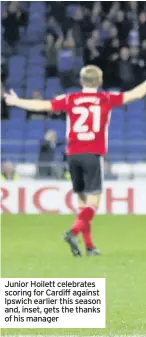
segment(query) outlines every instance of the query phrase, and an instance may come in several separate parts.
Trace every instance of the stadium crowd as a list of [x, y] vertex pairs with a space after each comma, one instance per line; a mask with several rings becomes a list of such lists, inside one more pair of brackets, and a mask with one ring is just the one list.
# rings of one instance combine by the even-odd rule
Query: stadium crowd
[[[124, 90], [132, 87], [143, 80], [146, 75], [146, 7], [145, 2], [141, 1], [115, 2], [90, 1], [62, 2], [55, 2], [46, 2], [46, 33], [42, 47], [42, 53], [47, 59], [46, 76], [55, 76], [59, 74], [56, 66], [57, 54], [60, 49], [64, 49], [70, 51], [76, 55], [83, 55], [84, 63], [98, 65], [104, 72], [104, 88], [115, 87], [119, 87]], [[29, 19], [29, 13], [28, 6], [21, 8], [21, 2], [10, 2], [7, 9], [3, 13], [2, 19], [3, 31], [2, 58], [2, 82], [4, 83], [8, 75], [7, 62], [7, 57], [13, 54], [19, 53], [20, 33], [20, 27], [26, 27]], [[76, 6], [71, 15], [67, 15], [67, 7], [72, 4]]]

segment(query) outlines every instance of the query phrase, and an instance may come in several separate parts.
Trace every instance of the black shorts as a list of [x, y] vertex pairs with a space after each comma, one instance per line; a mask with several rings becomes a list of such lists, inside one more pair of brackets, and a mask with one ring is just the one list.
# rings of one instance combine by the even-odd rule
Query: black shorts
[[69, 169], [71, 176], [73, 187], [74, 192], [79, 193], [85, 192], [83, 193], [99, 194], [102, 192], [103, 176], [103, 160], [102, 156], [94, 154], [78, 154], [76, 155], [69, 155], [68, 157]]

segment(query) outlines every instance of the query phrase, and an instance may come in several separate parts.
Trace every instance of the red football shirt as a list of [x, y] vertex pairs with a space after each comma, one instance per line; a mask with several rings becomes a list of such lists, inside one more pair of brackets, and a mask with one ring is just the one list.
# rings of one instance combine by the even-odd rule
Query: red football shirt
[[67, 95], [59, 96], [51, 101], [53, 111], [56, 112], [62, 110], [67, 113], [67, 124], [66, 128], [67, 144], [67, 154], [69, 155], [73, 154], [90, 153], [105, 155], [107, 151], [108, 141], [108, 128], [110, 120], [111, 110], [113, 107], [117, 107], [123, 104], [123, 93], [116, 94], [112, 93], [101, 93], [94, 90], [87, 89], [81, 92], [69, 94]]

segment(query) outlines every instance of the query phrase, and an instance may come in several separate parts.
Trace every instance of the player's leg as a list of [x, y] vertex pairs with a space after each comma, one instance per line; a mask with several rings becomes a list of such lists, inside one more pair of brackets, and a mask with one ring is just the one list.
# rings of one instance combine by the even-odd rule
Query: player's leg
[[100, 253], [100, 251], [96, 249], [93, 241], [92, 234], [92, 221], [97, 210], [99, 205], [101, 196], [99, 195], [97, 195], [93, 197], [92, 194], [88, 194], [90, 195], [87, 195], [87, 202], [84, 208], [81, 210], [80, 217], [85, 219], [86, 224], [82, 232], [84, 244], [85, 244], [86, 250], [87, 255], [99, 255]]
[[80, 192], [77, 196], [78, 202], [78, 211], [82, 209], [84, 206], [85, 208], [86, 200], [87, 200], [86, 195], [83, 191], [81, 194]]
[[[82, 207], [84, 206], [85, 198], [86, 198], [84, 194], [83, 195], [84, 186], [83, 175], [83, 171], [80, 165], [78, 158], [78, 156], [74, 155], [68, 157], [69, 170], [71, 175], [71, 178], [73, 186], [73, 190], [78, 196], [79, 205]], [[81, 253], [76, 239], [77, 235], [81, 232], [83, 224], [82, 225], [82, 221], [76, 221], [73, 225], [70, 231], [65, 233], [65, 237], [66, 243], [67, 241], [71, 248], [71, 250], [74, 256], [81, 255]]]
[[82, 229], [83, 238], [87, 252], [88, 255], [96, 255], [100, 252], [96, 250], [96, 249], [93, 243], [93, 241], [91, 235], [91, 222], [95, 215], [100, 203], [102, 189], [103, 175], [103, 170], [102, 159], [101, 157], [96, 155], [88, 154], [89, 155], [85, 155], [84, 162], [84, 179], [85, 183], [86, 201], [86, 205], [83, 207], [78, 216], [80, 220], [84, 223], [83, 230]]
[[83, 196], [81, 199], [81, 193], [79, 193], [80, 180], [79, 180], [75, 189], [75, 192], [78, 192], [78, 198], [79, 202], [82, 207], [79, 212], [76, 220], [71, 229], [72, 235], [76, 236], [80, 233], [82, 233], [84, 242], [88, 253], [94, 252], [99, 253], [95, 248], [92, 240], [91, 233], [91, 221], [95, 214], [99, 204], [100, 199], [101, 187], [101, 167], [99, 158], [100, 157], [92, 154], [83, 154], [78, 157], [78, 162], [81, 168], [83, 173], [83, 178], [81, 174], [84, 184], [83, 183], [84, 190]]

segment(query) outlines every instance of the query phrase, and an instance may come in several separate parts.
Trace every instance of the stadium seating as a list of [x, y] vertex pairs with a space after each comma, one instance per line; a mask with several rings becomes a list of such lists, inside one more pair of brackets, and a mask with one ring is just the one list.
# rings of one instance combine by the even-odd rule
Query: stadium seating
[[[13, 152], [15, 159], [19, 160], [21, 153], [21, 157], [24, 161], [35, 162], [38, 158], [37, 152], [39, 152], [39, 140], [43, 138], [45, 130], [52, 129], [56, 131], [58, 141], [65, 141], [65, 121], [59, 120], [35, 120], [25, 121], [26, 113], [24, 110], [16, 108], [10, 108], [10, 120], [6, 121], [2, 121], [2, 141], [8, 141], [6, 145], [2, 146], [2, 158], [6, 154], [11, 154], [11, 159]], [[146, 161], [146, 116], [140, 116], [143, 112], [139, 112], [139, 119], [132, 111], [128, 117], [125, 112], [119, 109], [119, 115], [116, 115], [116, 111], [113, 111], [109, 133], [109, 160], [113, 162], [116, 161], [125, 161], [129, 162], [142, 161]], [[62, 152], [64, 148], [57, 148], [57, 160], [62, 160], [62, 156], [58, 154]], [[36, 143], [26, 145], [26, 140], [32, 141]], [[16, 140], [20, 142], [19, 144], [12, 144]], [[51, 96], [52, 88], [51, 89], [49, 96]], [[34, 152], [34, 156], [30, 155]], [[54, 92], [55, 94], [55, 87]]]

